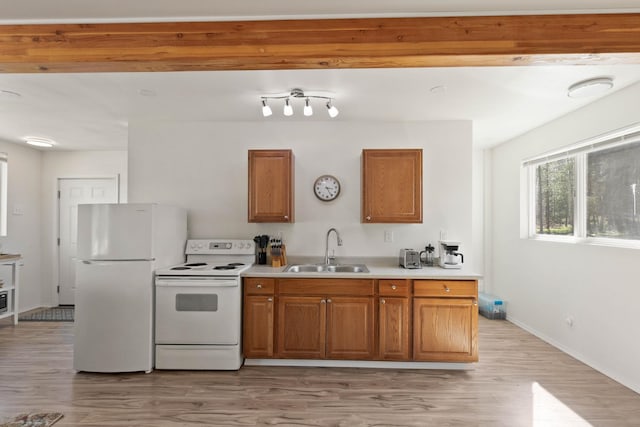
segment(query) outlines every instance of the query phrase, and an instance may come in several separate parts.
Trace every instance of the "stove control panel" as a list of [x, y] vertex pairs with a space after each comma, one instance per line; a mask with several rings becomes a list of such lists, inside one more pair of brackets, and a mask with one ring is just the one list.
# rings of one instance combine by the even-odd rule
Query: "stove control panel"
[[188, 255], [198, 254], [213, 255], [253, 255], [255, 251], [255, 248], [253, 240], [232, 239], [191, 239], [187, 241], [187, 245], [185, 253]]

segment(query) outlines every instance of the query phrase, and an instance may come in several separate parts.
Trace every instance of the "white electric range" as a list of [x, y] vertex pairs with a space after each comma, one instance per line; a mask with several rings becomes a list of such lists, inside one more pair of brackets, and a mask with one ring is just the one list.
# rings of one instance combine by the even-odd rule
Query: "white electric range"
[[155, 369], [214, 370], [238, 370], [243, 362], [241, 343], [242, 294], [240, 274], [251, 266], [255, 259], [255, 246], [253, 240], [221, 239], [199, 239], [186, 241], [186, 263], [156, 270], [155, 327]]

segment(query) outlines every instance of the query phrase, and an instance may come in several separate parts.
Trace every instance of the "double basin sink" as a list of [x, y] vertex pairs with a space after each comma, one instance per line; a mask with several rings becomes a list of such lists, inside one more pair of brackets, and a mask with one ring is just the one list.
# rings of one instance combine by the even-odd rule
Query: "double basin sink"
[[336, 265], [318, 264], [297, 264], [288, 266], [284, 271], [290, 273], [370, 273], [365, 264], [340, 264]]

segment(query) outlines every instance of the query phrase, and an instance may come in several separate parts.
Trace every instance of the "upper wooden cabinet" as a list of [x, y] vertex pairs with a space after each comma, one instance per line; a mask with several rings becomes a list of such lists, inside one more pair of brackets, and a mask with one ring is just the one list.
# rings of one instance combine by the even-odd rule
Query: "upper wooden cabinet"
[[294, 157], [291, 150], [248, 150], [248, 222], [282, 222], [286, 223], [294, 222]]
[[362, 201], [361, 222], [366, 223], [422, 223], [422, 149], [364, 149], [362, 155]]

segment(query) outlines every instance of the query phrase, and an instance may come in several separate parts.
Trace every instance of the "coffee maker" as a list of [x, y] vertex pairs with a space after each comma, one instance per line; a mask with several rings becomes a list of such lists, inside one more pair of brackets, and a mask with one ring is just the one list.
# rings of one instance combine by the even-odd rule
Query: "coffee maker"
[[450, 269], [458, 269], [462, 268], [463, 260], [463, 254], [458, 251], [461, 242], [455, 241], [439, 241], [440, 249], [439, 266], [443, 268]]

